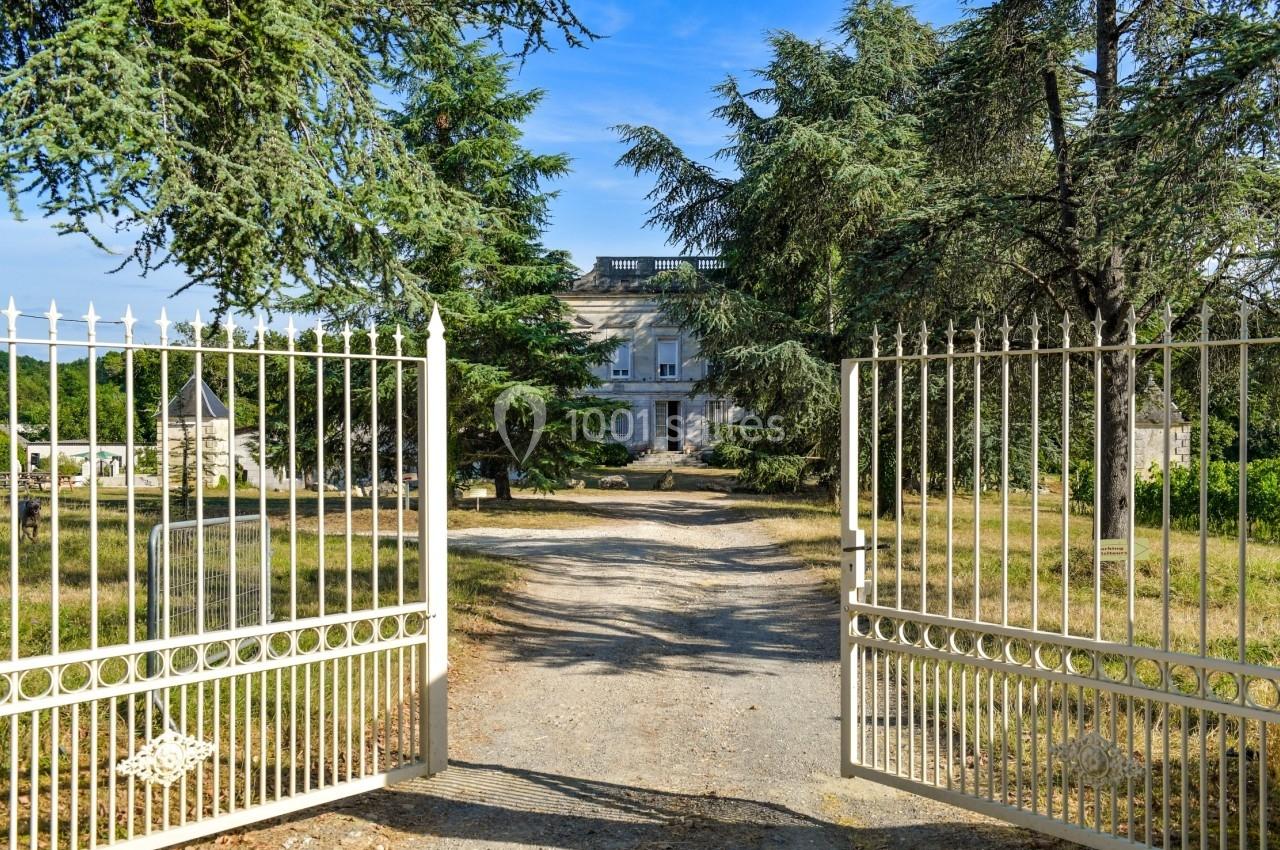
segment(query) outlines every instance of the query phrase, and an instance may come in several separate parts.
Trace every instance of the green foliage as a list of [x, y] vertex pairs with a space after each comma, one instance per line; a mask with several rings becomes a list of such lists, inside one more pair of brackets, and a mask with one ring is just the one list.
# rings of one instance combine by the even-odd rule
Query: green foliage
[[159, 452], [154, 447], [148, 447], [139, 451], [135, 462], [135, 469], [137, 473], [142, 474], [154, 475], [160, 473], [160, 463]]
[[[170, 351], [167, 356], [169, 386], [162, 387], [160, 352], [144, 347], [133, 352], [134, 430], [135, 445], [153, 445], [157, 438], [157, 417], [161, 404], [174, 396], [195, 372], [195, 357], [190, 351]], [[97, 434], [98, 441], [124, 443], [127, 437], [127, 359], [122, 351], [109, 351], [99, 355], [96, 368]], [[50, 439], [50, 362], [23, 355], [17, 359], [18, 424], [23, 434], [35, 440]], [[89, 367], [87, 359], [58, 362], [57, 373], [58, 438], [62, 440], [87, 440], [89, 436]], [[258, 366], [256, 357], [242, 356], [235, 360], [236, 422], [238, 427], [256, 425], [258, 418], [257, 398]], [[228, 363], [225, 355], [205, 354], [201, 369], [203, 378], [220, 399], [229, 399]], [[204, 327], [201, 336], [202, 345], [211, 348], [226, 347], [225, 329]], [[194, 328], [181, 322], [173, 327], [171, 339], [176, 345], [189, 346], [195, 342]], [[233, 333], [237, 347], [251, 346], [250, 336], [239, 328]], [[8, 384], [8, 361], [0, 358], [0, 387]], [[0, 420], [8, 417], [8, 395], [0, 392]], [[270, 343], [283, 349], [283, 337], [273, 333]]]
[[[1172, 11], [1162, 4], [1037, 0], [999, 0], [973, 9], [951, 32], [921, 106], [922, 134], [931, 164], [922, 202], [897, 221], [864, 259], [864, 269], [896, 293], [906, 311], [926, 316], [943, 304], [954, 315], [1004, 310], [1025, 319], [1032, 310], [1072, 319], [1079, 341], [1096, 318], [1103, 344], [1116, 347], [1127, 342], [1131, 314], [1141, 342], [1161, 334], [1160, 313], [1168, 303], [1174, 333], [1196, 323], [1201, 300], [1244, 297], [1269, 304], [1280, 268], [1275, 242], [1280, 173], [1273, 93], [1280, 78], [1280, 24], [1273, 5], [1213, 0]], [[1127, 423], [1129, 364], [1117, 347], [1101, 357], [1099, 487], [1105, 537], [1123, 536], [1128, 513]], [[1140, 369], [1157, 359], [1156, 350], [1141, 351], [1137, 358]]]
[[726, 469], [730, 469], [734, 468], [736, 453], [730, 445], [723, 440], [719, 440], [712, 449], [707, 458], [708, 465], [714, 468]]
[[461, 31], [518, 38], [523, 53], [548, 45], [552, 32], [575, 44], [590, 35], [564, 0], [446, 0], [428, 3], [248, 0], [219, 4], [170, 0], [145, 5], [121, 0], [60, 0], [48, 3], [5, 3], [0, 11], [0, 175], [16, 215], [21, 193], [32, 192], [60, 232], [86, 234], [102, 248], [126, 234], [134, 240], [127, 260], [145, 271], [176, 262], [192, 283], [213, 285], [222, 307], [258, 304], [300, 284], [310, 288], [347, 287], [353, 279], [381, 289], [415, 278], [399, 249], [408, 241], [427, 245], [455, 242], [483, 226], [485, 210], [415, 155], [387, 114], [387, 100], [426, 81], [430, 60]]
[[797, 492], [811, 473], [811, 462], [806, 459], [779, 452], [767, 443], [740, 443], [725, 439], [717, 446], [716, 451], [724, 467], [738, 469], [738, 484], [748, 490], [764, 493], [780, 493]]
[[595, 464], [608, 467], [620, 467], [625, 466], [631, 462], [632, 458], [630, 450], [624, 444], [612, 442], [596, 443], [591, 457]]
[[1092, 511], [1094, 498], [1095, 474], [1094, 466], [1091, 460], [1075, 457], [1071, 457], [1069, 464], [1069, 472], [1067, 480], [1070, 501], [1074, 507], [1080, 510]]
[[[1160, 4], [1091, 3], [1080, 0], [1002, 0], [972, 7], [962, 22], [938, 36], [914, 21], [908, 10], [877, 0], [859, 0], [848, 6], [836, 46], [774, 34], [760, 89], [744, 94], [732, 78], [722, 86], [719, 114], [730, 126], [727, 176], [689, 158], [653, 127], [622, 127], [625, 166], [655, 175], [651, 221], [685, 247], [719, 252], [728, 264], [723, 274], [701, 281], [689, 270], [673, 278], [668, 313], [704, 338], [712, 373], [703, 385], [763, 414], [787, 416], [793, 457], [822, 457], [814, 471], [829, 479], [835, 470], [835, 367], [841, 357], [865, 352], [871, 324], [906, 324], [906, 352], [915, 353], [919, 322], [934, 322], [929, 344], [937, 352], [942, 322], [972, 328], [975, 319], [1006, 311], [1024, 328], [1032, 312], [1071, 318], [1077, 343], [1099, 317], [1104, 344], [1125, 343], [1131, 309], [1141, 341], [1160, 332], [1161, 304], [1170, 301], [1174, 333], [1195, 323], [1201, 300], [1247, 297], [1271, 314], [1280, 261], [1275, 245], [1280, 164], [1274, 93], [1280, 81], [1280, 23], [1273, 4], [1210, 2], [1171, 12]], [[1125, 517], [1128, 360], [1110, 351], [1103, 355], [1099, 409], [1102, 494], [1106, 517]], [[1269, 391], [1256, 418], [1260, 451], [1273, 452], [1280, 395]], [[1025, 409], [1018, 409], [1010, 477], [1030, 484], [1023, 428]], [[1232, 392], [1212, 392], [1214, 422], [1229, 423]], [[1234, 310], [1215, 302], [1215, 327], [1232, 322]], [[1145, 371], [1159, 358], [1154, 349], [1139, 351], [1138, 366]], [[961, 376], [956, 390], [972, 392], [972, 378]], [[1230, 378], [1215, 371], [1214, 388]], [[1050, 450], [1042, 466], [1058, 464]]]
[[[396, 79], [404, 104], [389, 118], [413, 162], [434, 174], [444, 188], [477, 206], [476, 226], [452, 240], [411, 235], [399, 241], [398, 252], [416, 283], [391, 290], [343, 286], [307, 292], [293, 306], [360, 324], [404, 328], [407, 350], [424, 351], [426, 326], [433, 306], [440, 309], [448, 336], [451, 458], [462, 476], [479, 475], [494, 481], [500, 497], [507, 493], [508, 469], [516, 466], [528, 484], [545, 491], [590, 461], [591, 444], [572, 427], [571, 412], [592, 404], [610, 412], [614, 405], [582, 397], [596, 382], [592, 369], [607, 360], [615, 343], [595, 340], [573, 325], [568, 308], [555, 296], [576, 274], [566, 253], [548, 249], [540, 242], [550, 197], [542, 184], [567, 172], [566, 157], [534, 153], [523, 146], [520, 126], [536, 108], [543, 94], [511, 89], [512, 65], [480, 43], [467, 43], [456, 35], [438, 37], [430, 49], [412, 57], [412, 67]], [[519, 386], [538, 396], [546, 406], [546, 426], [533, 453], [522, 462], [511, 454], [494, 423], [494, 404], [504, 391]], [[518, 403], [509, 410], [508, 436], [519, 451], [530, 442], [533, 410]], [[368, 417], [363, 404], [352, 415]]]
[[[9, 462], [10, 460], [9, 454], [11, 449], [11, 440], [8, 431], [0, 431], [0, 470], [8, 471], [10, 466]], [[19, 470], [25, 470], [26, 466], [26, 457], [22, 446], [19, 444], [17, 456]]]
[[[65, 456], [60, 456], [58, 466], [58, 475], [78, 475], [82, 470], [82, 462]], [[37, 464], [37, 470], [48, 473], [51, 467], [51, 458], [47, 456], [40, 458]]]
[[[1113, 4], [1008, 0], [976, 8], [953, 30], [924, 102], [923, 133], [934, 160], [926, 203], [901, 222], [901, 230], [883, 245], [886, 271], [920, 291], [941, 284], [966, 305], [979, 298], [1021, 313], [1032, 305], [1088, 323], [1101, 310], [1107, 341], [1122, 339], [1129, 306], [1145, 321], [1167, 298], [1180, 325], [1191, 321], [1203, 295], [1253, 290], [1275, 272], [1273, 199], [1280, 183], [1273, 152], [1278, 128], [1259, 103], [1276, 80], [1280, 25], [1264, 6], [1213, 2], [1171, 16], [1157, 6], [1137, 5], [1121, 27]], [[909, 260], [929, 256], [924, 267]]]
[[[1280, 458], [1249, 461], [1246, 473], [1249, 538], [1270, 542], [1280, 541]], [[1214, 460], [1209, 462], [1205, 488], [1207, 530], [1212, 534], [1235, 535], [1238, 531], [1240, 482], [1238, 462]], [[1199, 531], [1201, 487], [1199, 463], [1186, 466], [1174, 466], [1169, 477], [1170, 501], [1169, 515], [1174, 528], [1189, 531]], [[1164, 515], [1164, 474], [1154, 465], [1134, 482], [1134, 509], [1137, 522], [1148, 527], [1161, 527]], [[1091, 460], [1072, 461], [1071, 499], [1078, 509], [1092, 510], [1093, 490], [1093, 466]]]
[[[48, 362], [24, 355], [18, 357], [17, 385], [18, 403], [17, 417], [21, 433], [38, 440], [48, 439], [50, 422], [50, 366]], [[89, 439], [89, 372], [87, 358], [58, 364], [58, 438], [70, 440]], [[96, 377], [98, 384], [96, 392], [99, 440], [110, 442], [123, 442], [125, 438], [125, 394], [123, 382], [106, 364], [108, 359], [121, 356], [117, 351], [100, 358]], [[0, 386], [8, 386], [8, 361], [0, 358]], [[0, 419], [8, 417], [8, 395], [0, 393]]]

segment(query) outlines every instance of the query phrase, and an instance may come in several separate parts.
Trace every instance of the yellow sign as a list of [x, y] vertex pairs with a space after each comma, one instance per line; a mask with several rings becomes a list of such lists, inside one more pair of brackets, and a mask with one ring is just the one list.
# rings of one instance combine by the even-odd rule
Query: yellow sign
[[[1128, 539], [1122, 538], [1102, 539], [1100, 543], [1100, 562], [1127, 562], [1129, 551]], [[1146, 559], [1151, 553], [1150, 546], [1143, 540], [1135, 539], [1134, 544], [1134, 562]]]
[[483, 487], [472, 487], [466, 490], [463, 497], [469, 499], [477, 499], [489, 497], [489, 492], [487, 488]]

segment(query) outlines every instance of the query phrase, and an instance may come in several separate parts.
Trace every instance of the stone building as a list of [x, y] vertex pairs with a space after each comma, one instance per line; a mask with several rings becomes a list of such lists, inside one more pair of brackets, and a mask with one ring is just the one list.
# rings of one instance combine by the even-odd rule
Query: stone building
[[[1149, 476], [1153, 470], [1162, 470], [1164, 465], [1164, 445], [1165, 405], [1163, 391], [1150, 379], [1145, 388], [1139, 391], [1135, 404], [1134, 463], [1136, 476]], [[1175, 403], [1170, 400], [1170, 464], [1175, 467], [1188, 466], [1191, 461], [1191, 426]]]
[[[168, 403], [167, 445], [169, 453], [170, 476], [176, 482], [189, 479], [193, 484], [197, 462], [201, 463], [204, 482], [207, 486], [214, 486], [228, 477], [229, 463], [231, 423], [228, 409], [207, 384], [193, 375]], [[157, 413], [157, 452], [164, 452], [160, 417]], [[199, 428], [197, 431], [197, 409], [199, 413]]]
[[591, 271], [574, 281], [559, 297], [572, 309], [578, 326], [599, 338], [612, 338], [620, 340], [612, 360], [596, 372], [602, 383], [596, 394], [627, 403], [628, 407], [606, 423], [582, 422], [597, 432], [603, 428], [608, 438], [627, 445], [635, 454], [662, 453], [660, 460], [677, 462], [679, 458], [665, 453], [693, 454], [713, 443], [716, 425], [731, 421], [739, 413], [728, 400], [694, 392], [694, 383], [707, 374], [697, 339], [662, 316], [653, 280], [658, 273], [675, 269], [685, 262], [704, 272], [722, 267], [720, 260], [710, 257], [598, 257]]

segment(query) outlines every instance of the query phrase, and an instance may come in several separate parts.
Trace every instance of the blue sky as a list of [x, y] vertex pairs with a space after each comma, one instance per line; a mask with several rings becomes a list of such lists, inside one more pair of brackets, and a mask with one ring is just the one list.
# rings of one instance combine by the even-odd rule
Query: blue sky
[[[808, 38], [829, 37], [845, 3], [840, 0], [650, 0], [579, 0], [573, 5], [590, 28], [605, 36], [584, 49], [560, 49], [531, 56], [519, 70], [518, 86], [547, 90], [542, 107], [526, 125], [526, 142], [538, 152], [568, 152], [573, 160], [573, 174], [559, 183], [547, 245], [570, 250], [579, 266], [588, 267], [596, 254], [673, 254], [662, 233], [644, 228], [649, 182], [613, 166], [623, 149], [610, 127], [618, 123], [652, 124], [668, 134], [691, 154], [705, 160], [724, 143], [724, 127], [709, 116], [716, 103], [711, 88], [730, 74], [744, 76], [767, 61], [764, 33], [774, 29], [786, 29]], [[175, 298], [168, 297], [184, 283], [179, 271], [167, 269], [142, 278], [131, 270], [108, 274], [118, 261], [79, 237], [58, 237], [46, 221], [36, 217], [20, 223], [5, 215], [0, 220], [0, 297], [12, 294], [23, 311], [42, 314], [53, 296], [66, 316], [81, 316], [91, 298], [101, 316], [119, 317], [128, 303], [148, 324], [164, 304], [172, 318], [188, 318], [213, 301], [209, 291], [191, 290]], [[955, 0], [929, 0], [915, 6], [918, 15], [938, 25], [953, 22], [961, 12]], [[39, 331], [34, 320], [24, 320], [24, 332]], [[153, 324], [138, 329], [151, 337]]]

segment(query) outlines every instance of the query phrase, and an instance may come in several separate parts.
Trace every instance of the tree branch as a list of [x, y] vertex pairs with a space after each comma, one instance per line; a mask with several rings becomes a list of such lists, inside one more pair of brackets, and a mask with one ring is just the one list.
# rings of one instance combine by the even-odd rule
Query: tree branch
[[1151, 0], [1140, 0], [1136, 6], [1120, 21], [1115, 30], [1117, 35], [1123, 34], [1136, 24], [1143, 14], [1151, 4]]
[[1050, 298], [1058, 309], [1064, 312], [1068, 309], [1062, 300], [1059, 293], [1041, 276], [1026, 266], [1014, 260], [996, 260], [997, 263], [1005, 265], [1027, 276], [1043, 294]]
[[1042, 70], [1042, 76], [1056, 170], [1056, 182], [1059, 212], [1059, 230], [1064, 244], [1061, 250], [1069, 264], [1072, 289], [1082, 310], [1089, 315], [1096, 306], [1091, 290], [1082, 284], [1079, 247], [1076, 241], [1078, 225], [1077, 206], [1075, 202], [1063, 108], [1058, 83], [1057, 73], [1051, 66]]

